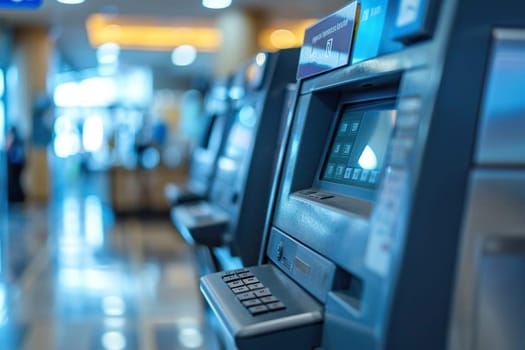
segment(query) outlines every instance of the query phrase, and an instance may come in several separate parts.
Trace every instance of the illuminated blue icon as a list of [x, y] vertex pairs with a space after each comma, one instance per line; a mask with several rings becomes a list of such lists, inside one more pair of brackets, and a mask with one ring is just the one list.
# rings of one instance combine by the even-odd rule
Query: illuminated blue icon
[[0, 9], [33, 9], [37, 8], [41, 6], [43, 2], [43, 0], [0, 0]]

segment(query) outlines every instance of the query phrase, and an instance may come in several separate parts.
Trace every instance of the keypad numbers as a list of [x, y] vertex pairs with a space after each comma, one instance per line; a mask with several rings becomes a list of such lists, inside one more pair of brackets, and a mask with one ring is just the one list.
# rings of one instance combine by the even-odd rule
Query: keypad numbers
[[223, 281], [224, 281], [241, 304], [254, 316], [286, 309], [286, 305], [271, 293], [270, 289], [264, 286], [254, 274], [248, 269], [240, 269], [242, 270], [237, 270], [225, 272], [222, 276]]

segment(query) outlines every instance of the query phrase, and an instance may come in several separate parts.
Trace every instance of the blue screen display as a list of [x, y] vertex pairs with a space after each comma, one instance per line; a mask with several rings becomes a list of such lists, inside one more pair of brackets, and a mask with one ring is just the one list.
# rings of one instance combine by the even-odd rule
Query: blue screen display
[[386, 157], [387, 148], [396, 119], [396, 110], [388, 108], [364, 110], [355, 110], [347, 107], [343, 112], [340, 120], [337, 126], [324, 168], [321, 174], [321, 179], [326, 181], [375, 189], [379, 183], [381, 171]]

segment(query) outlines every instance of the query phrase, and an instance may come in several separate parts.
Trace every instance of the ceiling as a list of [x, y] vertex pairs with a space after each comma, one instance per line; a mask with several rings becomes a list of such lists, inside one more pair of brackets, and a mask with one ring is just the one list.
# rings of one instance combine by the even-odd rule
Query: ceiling
[[[37, 10], [16, 11], [10, 10], [0, 11], [0, 21], [12, 26], [36, 26], [48, 28], [58, 50], [65, 61], [75, 70], [82, 70], [96, 67], [97, 63], [95, 50], [89, 45], [85, 24], [88, 16], [95, 13], [114, 15], [143, 16], [151, 17], [160, 23], [173, 23], [193, 21], [212, 26], [224, 10], [212, 10], [202, 7], [200, 0], [117, 0], [110, 1], [98, 0], [89, 0], [79, 5], [63, 5], [54, 0], [44, 0], [43, 6]], [[346, 4], [349, 0], [233, 0], [232, 8], [256, 14], [265, 21], [288, 19], [318, 18], [323, 17]], [[120, 63], [127, 65], [145, 65], [151, 67], [157, 80], [162, 78], [168, 85], [170, 80], [188, 80], [195, 76], [209, 76], [213, 72], [214, 53], [201, 53], [193, 65], [185, 67], [176, 67], [171, 64], [170, 51], [155, 51], [121, 50]]]

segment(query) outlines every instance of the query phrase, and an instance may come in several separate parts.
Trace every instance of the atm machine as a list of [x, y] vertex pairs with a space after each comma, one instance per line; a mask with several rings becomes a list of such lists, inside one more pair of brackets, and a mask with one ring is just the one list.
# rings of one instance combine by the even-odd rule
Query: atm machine
[[224, 144], [225, 135], [227, 135], [233, 119], [230, 108], [230, 101], [228, 96], [231, 80], [230, 78], [223, 78], [215, 81], [206, 97], [204, 109], [205, 117], [203, 128], [200, 141], [197, 147], [193, 150], [190, 165], [190, 170], [187, 183], [183, 185], [174, 183], [166, 185], [165, 194], [167, 201], [173, 206], [184, 203], [206, 199], [209, 191], [216, 167], [218, 156]]
[[525, 29], [522, 25], [521, 29], [497, 29], [493, 33], [489, 56], [487, 73], [484, 82], [483, 101], [481, 105], [476, 144], [469, 176], [468, 193], [460, 244], [449, 343], [449, 350], [474, 349], [484, 350], [495, 349], [516, 350], [525, 348], [525, 145], [525, 99], [523, 93], [525, 89]]
[[[355, 1], [306, 30], [298, 71], [299, 82], [290, 141], [282, 160], [283, 170], [272, 213], [266, 227], [258, 265], [202, 276], [201, 291], [220, 323], [233, 349], [357, 349], [361, 350], [522, 349], [524, 342], [524, 185], [524, 58], [525, 2], [506, 0], [496, 3], [484, 0], [440, 1], [427, 0], [369, 1]], [[510, 104], [499, 96], [512, 95]]]
[[225, 140], [225, 145], [218, 158], [217, 169], [212, 183], [208, 200], [176, 206], [172, 212], [172, 218], [177, 228], [186, 240], [197, 245], [209, 247], [213, 250], [218, 268], [226, 266], [232, 261], [237, 267], [246, 264], [255, 264], [258, 258], [275, 164], [276, 154], [282, 138], [283, 115], [282, 111], [288, 83], [295, 80], [295, 74], [299, 53], [299, 49], [286, 49], [272, 53], [260, 52], [236, 72], [230, 93], [234, 117], [231, 128]]

